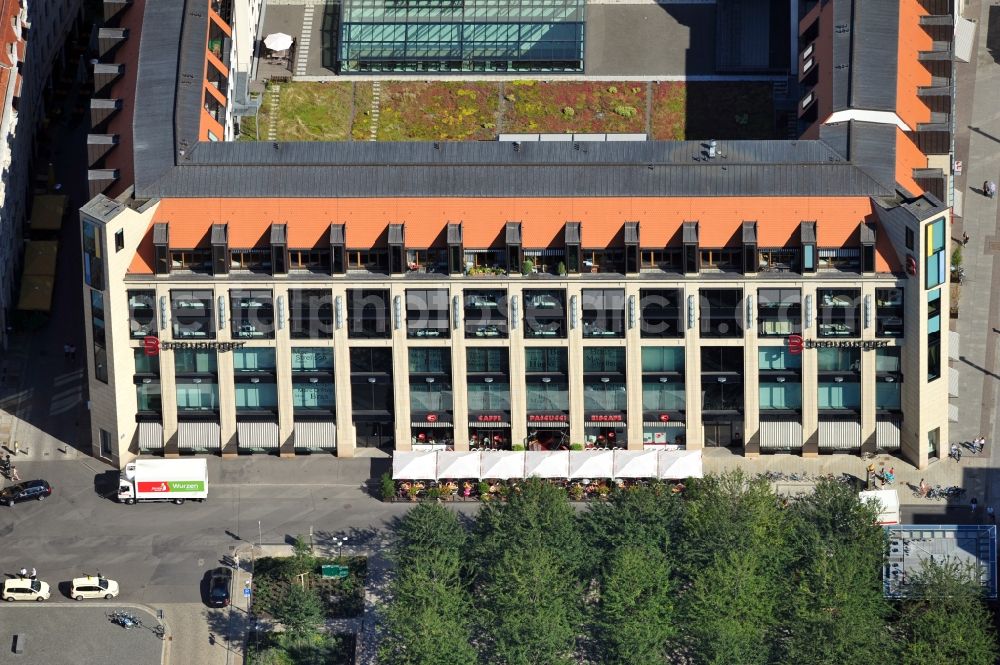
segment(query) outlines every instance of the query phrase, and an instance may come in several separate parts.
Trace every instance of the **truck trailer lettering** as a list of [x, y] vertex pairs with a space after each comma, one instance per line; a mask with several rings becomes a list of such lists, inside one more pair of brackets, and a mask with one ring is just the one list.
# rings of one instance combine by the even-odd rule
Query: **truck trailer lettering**
[[142, 481], [137, 483], [137, 488], [140, 493], [160, 493], [183, 492], [199, 492], [204, 491], [205, 485], [203, 481]]

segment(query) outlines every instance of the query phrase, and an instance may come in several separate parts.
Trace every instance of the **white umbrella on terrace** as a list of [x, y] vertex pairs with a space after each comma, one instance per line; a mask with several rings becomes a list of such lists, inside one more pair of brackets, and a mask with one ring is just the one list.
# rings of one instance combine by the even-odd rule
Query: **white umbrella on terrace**
[[703, 478], [702, 450], [678, 450], [676, 451], [658, 451], [659, 456], [659, 478], [677, 480], [689, 478]]
[[393, 478], [397, 480], [432, 480], [436, 478], [437, 462], [437, 451], [396, 451], [393, 456]]
[[452, 480], [472, 478], [479, 479], [481, 461], [479, 452], [467, 452], [443, 451], [438, 453], [437, 464], [437, 480]]
[[494, 479], [503, 480], [524, 478], [524, 452], [518, 451], [481, 451], [481, 464], [480, 479]]
[[592, 451], [570, 451], [569, 462], [571, 479], [597, 478], [604, 479], [612, 478], [614, 474], [614, 450], [594, 450]]
[[569, 470], [569, 451], [526, 451], [525, 456], [525, 478], [533, 477], [546, 478], [568, 478]]
[[281, 32], [268, 35], [264, 40], [265, 47], [272, 51], [284, 51], [291, 47], [293, 40], [292, 36]]
[[658, 450], [614, 450], [614, 478], [656, 478], [658, 466]]

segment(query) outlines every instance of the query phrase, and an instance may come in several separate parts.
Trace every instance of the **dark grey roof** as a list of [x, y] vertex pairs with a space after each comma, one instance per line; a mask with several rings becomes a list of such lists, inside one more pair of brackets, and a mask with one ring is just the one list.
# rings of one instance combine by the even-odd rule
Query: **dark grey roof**
[[[461, 197], [742, 196], [891, 196], [896, 193], [888, 134], [872, 130], [852, 137], [848, 127], [825, 132], [819, 141], [718, 141], [716, 158], [708, 159], [707, 143], [692, 141], [668, 142], [520, 142], [518, 151], [508, 142], [320, 142], [298, 143], [244, 142], [199, 142], [201, 84], [208, 19], [204, 4], [177, 0], [146, 0], [140, 43], [134, 119], [135, 196], [139, 199], [170, 197]], [[835, 99], [850, 100], [853, 78], [866, 78], [856, 94], [895, 94], [895, 38], [890, 33], [898, 23], [890, 0], [878, 0], [873, 7], [855, 8], [853, 0], [835, 0], [837, 20], [856, 25], [854, 38], [875, 39], [856, 66], [832, 70], [851, 73], [839, 85], [835, 74]], [[835, 30], [835, 63], [850, 64], [852, 30]], [[875, 53], [892, 45], [891, 58]], [[880, 20], [894, 27], [877, 28]]]
[[825, 64], [832, 79], [832, 111], [852, 108], [892, 111], [896, 109], [896, 84], [898, 51], [899, 3], [895, 0], [833, 0], [832, 62]]
[[[144, 191], [174, 165], [175, 137], [174, 133], [175, 97], [178, 81], [178, 67], [182, 27], [193, 29], [190, 21], [183, 21], [184, 13], [176, 0], [146, 0], [138, 54], [138, 67], [133, 104], [134, 112], [132, 121], [135, 187], [137, 192]], [[194, 103], [193, 111], [199, 114], [201, 105], [199, 100]], [[199, 74], [197, 82], [200, 88], [202, 78]], [[179, 108], [183, 117], [186, 110]]]

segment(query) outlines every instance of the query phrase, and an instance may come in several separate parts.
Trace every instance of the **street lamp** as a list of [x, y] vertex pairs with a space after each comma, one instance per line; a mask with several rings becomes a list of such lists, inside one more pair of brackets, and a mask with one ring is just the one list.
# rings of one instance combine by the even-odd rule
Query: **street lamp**
[[338, 550], [337, 560], [342, 563], [342, 549], [347, 542], [349, 537], [345, 536], [340, 538], [336, 537], [332, 539], [334, 544]]

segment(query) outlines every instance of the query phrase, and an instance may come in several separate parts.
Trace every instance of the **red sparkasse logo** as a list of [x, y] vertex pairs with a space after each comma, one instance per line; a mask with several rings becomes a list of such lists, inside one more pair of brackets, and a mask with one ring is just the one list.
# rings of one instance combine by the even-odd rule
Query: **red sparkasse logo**
[[659, 420], [662, 422], [667, 422], [671, 419], [670, 418], [669, 414], [664, 413], [659, 415]]
[[143, 346], [145, 355], [150, 356], [158, 355], [160, 348], [160, 343], [158, 338], [154, 336], [146, 336], [143, 341]]
[[151, 481], [147, 482], [138, 482], [138, 491], [143, 492], [169, 492], [169, 487], [167, 483], [163, 481]]
[[789, 352], [795, 355], [801, 354], [803, 347], [803, 339], [801, 335], [789, 335], [787, 339]]
[[427, 422], [437, 422], [438, 420], [438, 415], [433, 413], [426, 415], [426, 418]]

